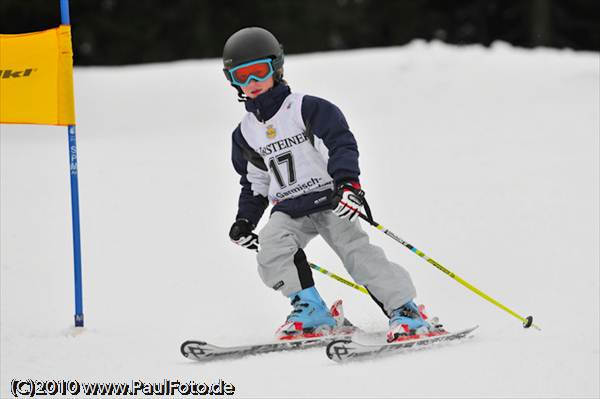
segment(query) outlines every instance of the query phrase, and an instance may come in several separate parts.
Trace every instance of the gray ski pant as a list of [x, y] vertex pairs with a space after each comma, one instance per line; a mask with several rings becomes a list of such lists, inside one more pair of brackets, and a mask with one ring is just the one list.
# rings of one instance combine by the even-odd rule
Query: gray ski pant
[[282, 212], [274, 212], [259, 234], [260, 249], [257, 258], [259, 275], [267, 286], [280, 291], [286, 296], [314, 285], [312, 273], [303, 250], [311, 239], [320, 234], [339, 257], [354, 281], [365, 286], [379, 306], [389, 315], [391, 311], [405, 304], [416, 296], [416, 291], [408, 272], [400, 266], [389, 261], [380, 247], [370, 244], [368, 235], [361, 227], [359, 221], [350, 222], [333, 214], [330, 209], [295, 219]]

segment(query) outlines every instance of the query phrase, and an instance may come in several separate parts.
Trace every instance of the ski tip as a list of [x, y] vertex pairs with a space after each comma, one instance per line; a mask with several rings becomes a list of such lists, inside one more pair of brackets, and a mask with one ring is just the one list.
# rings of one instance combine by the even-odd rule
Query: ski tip
[[[477, 325], [474, 325], [474, 326], [466, 330], [466, 333], [469, 334], [470, 334], [479, 328], [481, 326]], [[470, 335], [469, 335], [469, 337], [473, 337]]]

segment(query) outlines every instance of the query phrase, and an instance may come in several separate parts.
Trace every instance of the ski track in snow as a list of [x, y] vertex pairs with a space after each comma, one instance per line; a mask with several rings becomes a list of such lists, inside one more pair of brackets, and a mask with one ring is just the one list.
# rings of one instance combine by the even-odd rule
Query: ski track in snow
[[[10, 397], [10, 381], [16, 378], [159, 382], [166, 378], [212, 383], [220, 378], [235, 385], [238, 397], [599, 397], [599, 385], [599, 133], [600, 127], [599, 54], [547, 49], [523, 50], [499, 43], [488, 49], [478, 46], [459, 47], [416, 41], [405, 47], [310, 54], [286, 57], [286, 77], [294, 90], [326, 98], [341, 107], [359, 143], [363, 185], [376, 220], [460, 276], [524, 316], [532, 314], [543, 331], [523, 330], [519, 321], [481, 299], [367, 224], [372, 241], [384, 248], [389, 258], [407, 267], [418, 288], [418, 299], [452, 331], [476, 324], [481, 326], [472, 340], [370, 361], [338, 365], [327, 359], [322, 348], [201, 364], [182, 358], [178, 347], [185, 338], [226, 345], [267, 340], [291, 309], [284, 297], [264, 287], [256, 272], [255, 255], [231, 244], [226, 234], [235, 215], [239, 185], [230, 162], [230, 134], [245, 111], [223, 77], [219, 60], [186, 61], [142, 66], [75, 69], [86, 329], [72, 330], [73, 280], [66, 128], [1, 125], [1, 398]], [[316, 285], [327, 302], [343, 297], [346, 313], [353, 322], [373, 331], [385, 328], [387, 321], [370, 298], [315, 272]], [[347, 277], [341, 263], [319, 238], [307, 246], [309, 260]]]

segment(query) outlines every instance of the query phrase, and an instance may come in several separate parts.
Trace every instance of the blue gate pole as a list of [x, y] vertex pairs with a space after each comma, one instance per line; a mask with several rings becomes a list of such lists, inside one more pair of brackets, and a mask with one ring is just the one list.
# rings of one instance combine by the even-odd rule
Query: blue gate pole
[[[71, 200], [72, 218], [73, 242], [74, 264], [75, 305], [74, 323], [76, 327], [84, 327], [82, 288], [81, 251], [80, 230], [79, 205], [78, 174], [77, 149], [76, 142], [76, 125], [68, 125], [68, 132], [69, 159], [70, 167]], [[60, 0], [61, 18], [61, 24], [66, 25], [70, 25], [69, 5], [69, 0]]]

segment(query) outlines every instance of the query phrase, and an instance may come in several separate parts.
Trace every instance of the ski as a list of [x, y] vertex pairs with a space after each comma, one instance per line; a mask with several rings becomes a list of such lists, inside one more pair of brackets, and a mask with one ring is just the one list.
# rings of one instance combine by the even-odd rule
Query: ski
[[394, 353], [400, 353], [407, 350], [450, 341], [464, 339], [479, 326], [475, 326], [456, 332], [445, 332], [441, 334], [381, 344], [361, 344], [353, 340], [353, 337], [346, 339], [342, 338], [331, 341], [327, 344], [326, 353], [329, 359], [339, 362], [343, 362], [361, 359], [371, 359]]
[[356, 329], [352, 330], [347, 330], [328, 335], [310, 334], [305, 334], [300, 337], [283, 337], [272, 342], [267, 343], [236, 346], [216, 346], [203, 341], [189, 340], [185, 341], [181, 346], [180, 350], [183, 356], [189, 359], [204, 362], [220, 359], [236, 359], [259, 354], [288, 351], [293, 351], [318, 347], [322, 347], [333, 341], [352, 338], [355, 334], [371, 336], [375, 334], [383, 338], [386, 332], [372, 333], [363, 333]]
[[349, 339], [358, 335], [367, 336], [384, 337], [386, 332], [372, 333], [367, 333], [352, 324], [344, 315], [342, 300], [338, 299], [331, 307], [330, 312], [336, 322], [336, 327], [326, 332], [290, 333], [284, 330], [289, 323], [284, 323], [278, 330], [277, 335], [282, 334], [270, 342], [248, 345], [220, 347], [203, 341], [187, 340], [181, 345], [180, 350], [183, 356], [189, 359], [203, 362], [220, 359], [242, 358], [247, 356], [275, 352], [291, 351], [318, 347], [322, 347], [335, 340], [344, 339]]

